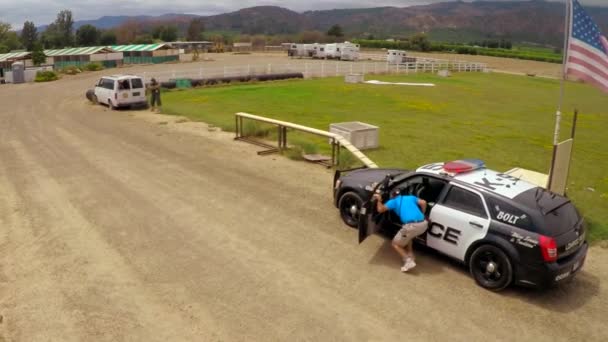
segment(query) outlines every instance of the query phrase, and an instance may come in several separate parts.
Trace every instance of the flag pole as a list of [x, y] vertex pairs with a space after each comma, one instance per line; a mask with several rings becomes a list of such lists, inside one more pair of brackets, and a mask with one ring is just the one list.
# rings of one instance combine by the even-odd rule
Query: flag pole
[[557, 145], [559, 141], [560, 128], [561, 124], [561, 113], [564, 95], [564, 86], [566, 78], [567, 67], [568, 53], [568, 45], [570, 33], [571, 15], [571, 0], [566, 0], [566, 10], [565, 19], [564, 40], [563, 57], [562, 66], [562, 76], [560, 84], [560, 94], [558, 104], [558, 108], [556, 114], [556, 120], [553, 144]]
[[564, 95], [564, 87], [566, 78], [568, 55], [568, 45], [570, 33], [572, 4], [572, 0], [566, 0], [565, 26], [564, 33], [564, 42], [562, 66], [562, 75], [560, 83], [560, 92], [557, 111], [556, 112], [556, 118], [553, 143], [551, 166], [548, 178], [547, 187], [550, 191], [552, 188], [553, 177], [557, 152], [557, 147], [559, 140], [561, 121], [561, 113]]

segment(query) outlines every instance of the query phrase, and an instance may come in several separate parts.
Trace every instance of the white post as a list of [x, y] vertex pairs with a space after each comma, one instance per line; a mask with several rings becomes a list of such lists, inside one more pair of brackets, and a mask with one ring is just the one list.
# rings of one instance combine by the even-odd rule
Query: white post
[[362, 74], [365, 74], [366, 72], [366, 63], [363, 63], [363, 69]]
[[223, 68], [223, 77], [227, 77], [227, 68], [225, 65]]
[[247, 68], [247, 75], [250, 76], [251, 76], [251, 67], [248, 63]]
[[203, 72], [202, 68], [203, 67], [199, 68], [199, 78], [202, 78]]
[[267, 74], [270, 74], [272, 69], [271, 66], [271, 65], [269, 62], [267, 69]]
[[324, 68], [324, 61], [322, 61], [321, 68], [321, 77], [325, 77]]
[[374, 62], [374, 74], [377, 74], [378, 72], [378, 63]]
[[339, 76], [339, 62], [336, 62], [336, 76]]
[[308, 73], [308, 63], [305, 62], [304, 65], [304, 78], [309, 78]]
[[353, 65], [351, 62], [350, 67], [350, 74], [353, 74]]
[[174, 69], [172, 72], [172, 77], [175, 78], [176, 74]]

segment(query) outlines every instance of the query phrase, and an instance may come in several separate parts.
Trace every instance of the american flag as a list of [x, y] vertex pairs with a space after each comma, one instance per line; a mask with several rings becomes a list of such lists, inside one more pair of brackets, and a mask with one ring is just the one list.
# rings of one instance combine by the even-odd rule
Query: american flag
[[567, 54], [566, 75], [570, 75], [587, 82], [596, 86], [605, 92], [608, 92], [608, 40], [601, 33], [599, 29], [577, 0], [572, 0], [570, 34]]

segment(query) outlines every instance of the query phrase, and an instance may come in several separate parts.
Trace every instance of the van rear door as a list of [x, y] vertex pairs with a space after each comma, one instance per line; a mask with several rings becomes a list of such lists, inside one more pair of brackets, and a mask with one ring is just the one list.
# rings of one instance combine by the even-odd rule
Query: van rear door
[[132, 102], [145, 102], [145, 91], [143, 81], [141, 78], [132, 78], [131, 81], [131, 92]]

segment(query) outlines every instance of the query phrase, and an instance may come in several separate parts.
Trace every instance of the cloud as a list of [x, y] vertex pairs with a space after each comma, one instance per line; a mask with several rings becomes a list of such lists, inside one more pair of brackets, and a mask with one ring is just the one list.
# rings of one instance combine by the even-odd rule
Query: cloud
[[[319, 10], [342, 8], [355, 8], [389, 6], [404, 7], [408, 6], [450, 1], [453, 0], [331, 0], [327, 1], [315, 0], [306, 1], [294, 0], [227, 0], [216, 2], [203, 2], [199, 0], [141, 0], [48, 0], [43, 2], [38, 0], [0, 0], [0, 21], [12, 24], [14, 28], [20, 28], [27, 19], [38, 25], [51, 23], [59, 11], [65, 9], [72, 10], [75, 20], [96, 19], [103, 16], [138, 15], [148, 15], [152, 16], [169, 13], [185, 13], [203, 15], [213, 15], [237, 10], [241, 8], [264, 5], [271, 5], [285, 7], [296, 11]], [[583, 0], [584, 5], [605, 5], [607, 0]]]

